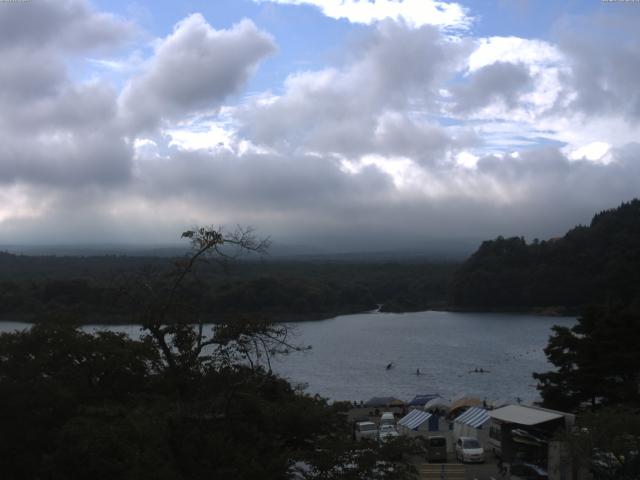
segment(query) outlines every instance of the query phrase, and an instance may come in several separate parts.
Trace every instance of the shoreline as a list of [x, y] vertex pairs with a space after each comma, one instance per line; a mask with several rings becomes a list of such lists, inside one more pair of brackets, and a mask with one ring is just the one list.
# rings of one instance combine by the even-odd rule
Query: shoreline
[[[465, 313], [487, 313], [533, 315], [543, 317], [557, 317], [561, 318], [576, 317], [581, 314], [581, 308], [557, 307], [515, 308], [484, 308], [464, 307], [445, 305], [434, 305], [419, 309], [385, 310], [381, 303], [377, 308], [361, 310], [357, 309], [347, 309], [328, 312], [267, 314], [255, 312], [246, 312], [234, 314], [215, 315], [207, 316], [202, 323], [209, 324], [214, 324], [225, 318], [258, 316], [269, 317], [273, 323], [285, 323], [314, 322], [332, 319], [340, 316], [371, 313], [388, 313], [401, 314], [433, 311], [440, 312]], [[123, 314], [96, 314], [85, 314], [76, 323], [80, 325], [127, 325], [138, 324], [134, 316]], [[51, 321], [40, 314], [0, 314], [0, 323], [8, 323], [12, 322], [33, 324]]]

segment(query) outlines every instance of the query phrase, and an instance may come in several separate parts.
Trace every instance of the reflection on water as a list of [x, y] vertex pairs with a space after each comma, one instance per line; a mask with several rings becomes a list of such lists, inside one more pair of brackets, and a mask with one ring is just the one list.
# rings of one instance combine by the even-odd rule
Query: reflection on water
[[[369, 313], [343, 316], [321, 321], [289, 324], [294, 328], [297, 343], [312, 346], [312, 350], [289, 355], [273, 363], [274, 370], [295, 383], [306, 383], [308, 392], [339, 400], [365, 400], [373, 396], [393, 396], [407, 400], [417, 394], [439, 393], [448, 398], [463, 392], [483, 398], [513, 400], [518, 396], [526, 403], [538, 398], [531, 372], [549, 370], [543, 350], [547, 343], [551, 326], [557, 324], [569, 326], [575, 323], [574, 319], [510, 314], [429, 312], [403, 314]], [[138, 324], [111, 327], [89, 326], [84, 329], [90, 331], [106, 328], [138, 338], [141, 332]], [[13, 322], [0, 323], [0, 332], [28, 328], [29, 324]], [[486, 373], [476, 373], [474, 369], [482, 369]], [[394, 364], [390, 370], [385, 367], [390, 363]]]

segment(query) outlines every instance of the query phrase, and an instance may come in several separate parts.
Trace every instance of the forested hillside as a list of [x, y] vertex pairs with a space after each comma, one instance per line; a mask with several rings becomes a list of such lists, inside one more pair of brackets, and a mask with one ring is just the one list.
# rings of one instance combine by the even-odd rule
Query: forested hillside
[[[444, 305], [447, 297], [447, 286], [457, 265], [452, 263], [437, 263], [419, 260], [403, 261], [298, 261], [270, 260], [236, 261], [223, 268], [216, 262], [201, 267], [197, 278], [191, 279], [184, 292], [189, 302], [213, 320], [217, 317], [242, 314], [259, 315], [275, 320], [296, 320], [322, 318], [372, 309], [381, 303], [385, 311], [409, 311]], [[0, 318], [20, 320], [42, 319], [46, 313], [63, 311], [74, 314], [79, 321], [115, 323], [132, 321], [130, 315], [136, 304], [131, 294], [143, 284], [159, 284], [167, 281], [167, 275], [178, 258], [115, 256], [71, 257], [13, 255], [0, 252]]]
[[570, 310], [575, 311], [589, 304], [607, 302], [623, 303], [627, 304], [639, 298], [640, 288], [640, 200], [635, 199], [614, 209], [601, 212], [594, 216], [589, 226], [577, 226], [561, 238], [527, 243], [523, 237], [503, 238], [483, 242], [479, 249], [464, 263], [454, 276], [450, 292], [450, 303], [456, 308], [519, 309], [545, 308], [559, 313]]

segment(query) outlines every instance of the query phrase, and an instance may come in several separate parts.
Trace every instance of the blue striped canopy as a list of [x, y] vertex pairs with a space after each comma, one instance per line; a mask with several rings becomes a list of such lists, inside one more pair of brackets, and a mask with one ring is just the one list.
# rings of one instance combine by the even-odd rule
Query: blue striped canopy
[[481, 408], [475, 407], [471, 407], [455, 419], [455, 422], [461, 423], [476, 428], [480, 427], [490, 420], [487, 410]]
[[408, 414], [398, 421], [398, 425], [404, 426], [412, 430], [416, 430], [423, 424], [428, 421], [431, 416], [431, 413], [416, 409], [408, 413]]

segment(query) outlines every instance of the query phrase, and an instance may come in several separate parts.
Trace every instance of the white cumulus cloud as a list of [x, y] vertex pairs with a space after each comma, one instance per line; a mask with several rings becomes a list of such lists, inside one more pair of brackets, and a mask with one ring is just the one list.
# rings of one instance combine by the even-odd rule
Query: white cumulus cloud
[[295, 5], [311, 5], [319, 8], [325, 16], [336, 19], [346, 19], [353, 23], [370, 24], [386, 19], [390, 19], [402, 21], [413, 27], [432, 25], [454, 30], [467, 30], [473, 22], [466, 8], [457, 3], [447, 2], [436, 0], [302, 0], [253, 0], [260, 3], [267, 2]]

